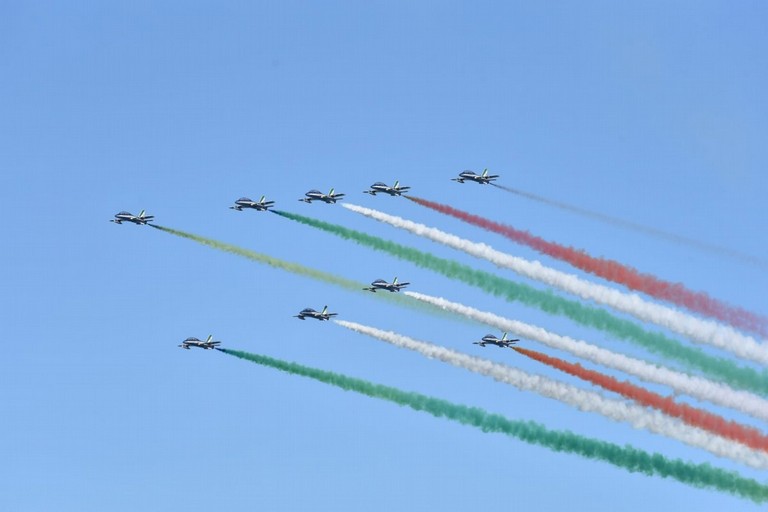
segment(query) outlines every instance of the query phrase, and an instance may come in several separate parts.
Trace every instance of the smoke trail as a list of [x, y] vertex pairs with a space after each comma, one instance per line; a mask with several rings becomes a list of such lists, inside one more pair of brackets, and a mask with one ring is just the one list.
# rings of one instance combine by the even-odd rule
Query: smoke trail
[[[197, 235], [154, 224], [147, 224], [153, 228], [184, 238], [194, 241], [207, 246], [233, 254], [286, 271], [338, 286], [351, 291], [362, 292], [366, 284], [347, 279], [298, 264], [272, 257], [268, 255]], [[402, 306], [421, 309], [423, 311], [447, 317], [440, 309], [432, 307], [425, 309], [418, 306], [418, 302], [399, 294], [371, 294], [377, 297], [394, 302]]]
[[539, 424], [528, 421], [515, 421], [479, 408], [452, 403], [448, 401], [377, 384], [336, 373], [321, 370], [256, 354], [226, 349], [218, 349], [223, 353], [295, 375], [304, 376], [349, 391], [384, 400], [419, 411], [423, 411], [439, 418], [446, 418], [462, 424], [476, 427], [483, 431], [500, 433], [559, 452], [573, 453], [589, 459], [603, 461], [632, 472], [673, 479], [698, 488], [709, 488], [751, 500], [758, 503], [768, 501], [768, 486], [734, 472], [712, 467], [708, 464], [695, 464], [650, 453], [628, 446], [621, 446], [567, 432], [550, 430]]
[[440, 298], [409, 291], [404, 291], [408, 296], [465, 317], [521, 337], [537, 341], [553, 348], [569, 352], [577, 356], [636, 376], [647, 381], [669, 386], [678, 392], [723, 406], [736, 409], [768, 422], [768, 401], [754, 394], [739, 390], [735, 390], [725, 385], [651, 364], [645, 361], [633, 358], [604, 349], [588, 343], [552, 333], [540, 327], [509, 319]]
[[649, 302], [634, 294], [626, 294], [602, 285], [589, 282], [574, 275], [565, 273], [545, 266], [537, 261], [533, 262], [498, 251], [484, 244], [472, 242], [431, 227], [372, 209], [346, 203], [343, 207], [354, 212], [459, 250], [525, 276], [574, 294], [586, 300], [591, 300], [611, 307], [617, 310], [634, 316], [639, 319], [665, 327], [698, 343], [708, 344], [762, 364], [768, 366], [768, 344], [762, 345], [751, 337], [742, 334], [730, 327], [694, 317], [665, 306]]
[[630, 423], [634, 428], [646, 430], [681, 441], [686, 444], [700, 448], [722, 457], [727, 457], [757, 468], [766, 468], [768, 464], [768, 455], [758, 454], [742, 445], [725, 440], [716, 433], [710, 435], [699, 426], [690, 427], [663, 414], [617, 400], [613, 400], [596, 393], [583, 390], [569, 384], [556, 381], [540, 375], [532, 375], [521, 370], [446, 348], [410, 338], [396, 333], [342, 320], [334, 320], [338, 325], [396, 346], [417, 352], [431, 359], [435, 359], [522, 389], [565, 403], [583, 411], [594, 412], [616, 421]]
[[768, 268], [768, 262], [760, 258], [731, 249], [670, 233], [654, 228], [631, 222], [588, 210], [509, 187], [492, 183], [491, 184], [508, 192], [567, 211], [604, 222], [615, 226], [676, 243], [721, 256], [729, 257], [764, 268]]
[[768, 468], [768, 455], [758, 454], [742, 445], [728, 441], [722, 437], [710, 434], [697, 427], [690, 427], [661, 413], [647, 410], [642, 407], [616, 400], [609, 399], [597, 393], [588, 391], [538, 375], [532, 375], [518, 369], [462, 353], [443, 347], [413, 339], [396, 333], [341, 320], [334, 320], [337, 324], [359, 333], [367, 335], [399, 347], [415, 351], [431, 359], [436, 359], [494, 379], [498, 381], [560, 401], [583, 411], [594, 412], [619, 422], [626, 422], [632, 424], [634, 428], [645, 429], [658, 434], [676, 439], [686, 444], [704, 449], [716, 455], [733, 459], [757, 468]]
[[613, 391], [644, 405], [658, 409], [671, 416], [680, 418], [687, 423], [759, 450], [768, 451], [768, 438], [756, 429], [731, 421], [726, 420], [718, 415], [684, 404], [677, 403], [671, 398], [665, 397], [625, 381], [620, 381], [612, 377], [593, 370], [584, 369], [581, 365], [572, 363], [531, 350], [518, 347], [511, 347], [517, 352], [548, 365], [604, 388]]
[[582, 270], [657, 298], [671, 302], [695, 312], [703, 314], [768, 338], [768, 318], [756, 314], [745, 309], [729, 305], [702, 292], [691, 291], [682, 284], [666, 281], [650, 274], [645, 274], [629, 266], [610, 259], [594, 257], [584, 251], [545, 240], [526, 231], [517, 229], [508, 225], [495, 222], [443, 204], [412, 196], [404, 196], [408, 199], [428, 208], [454, 217], [468, 223], [502, 235], [513, 241], [523, 244], [541, 253], [565, 261]]
[[690, 368], [694, 368], [734, 386], [752, 390], [768, 396], [768, 375], [765, 371], [759, 372], [751, 368], [738, 366], [728, 359], [710, 356], [698, 349], [686, 346], [662, 334], [648, 332], [633, 323], [613, 316], [603, 310], [558, 297], [549, 291], [541, 291], [526, 285], [510, 281], [482, 271], [377, 237], [337, 225], [296, 214], [277, 210], [269, 210], [276, 214], [389, 254], [482, 289], [487, 292], [510, 301], [517, 301], [539, 308], [547, 313], [565, 316], [581, 324], [605, 331], [618, 338], [638, 344], [653, 352], [678, 361]]

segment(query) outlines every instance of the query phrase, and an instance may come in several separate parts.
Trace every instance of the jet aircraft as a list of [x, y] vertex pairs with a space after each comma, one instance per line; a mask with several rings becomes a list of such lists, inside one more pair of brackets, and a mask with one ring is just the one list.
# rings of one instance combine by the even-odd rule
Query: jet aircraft
[[511, 345], [514, 345], [520, 339], [515, 339], [507, 340], [507, 333], [505, 332], [500, 340], [497, 336], [490, 334], [485, 335], [481, 340], [473, 343], [484, 347], [488, 344], [496, 345], [501, 348], [512, 348]]
[[384, 193], [388, 194], [392, 196], [400, 196], [403, 192], [407, 192], [411, 187], [407, 186], [400, 186], [399, 181], [395, 181], [394, 185], [391, 187], [382, 182], [377, 182], [371, 185], [370, 189], [363, 192], [374, 196], [378, 193]]
[[328, 194], [324, 194], [317, 190], [311, 190], [304, 195], [307, 197], [299, 199], [299, 201], [310, 203], [315, 200], [319, 200], [329, 204], [334, 203], [346, 195], [342, 193], [334, 193], [333, 187]]
[[154, 220], [154, 216], [148, 215], [145, 214], [145, 210], [141, 210], [138, 216], [136, 216], [126, 211], [122, 211], [116, 214], [114, 219], [109, 221], [117, 224], [121, 224], [124, 222], [130, 222], [139, 225], [146, 225], [150, 221]]
[[294, 316], [303, 321], [306, 317], [313, 318], [319, 320], [330, 320], [330, 317], [338, 315], [335, 313], [327, 313], [328, 306], [324, 306], [323, 311], [319, 312], [311, 308], [306, 308], [302, 310], [299, 314]]
[[202, 341], [194, 337], [190, 337], [185, 340], [178, 346], [181, 348], [189, 350], [192, 347], [196, 347], [208, 350], [216, 348], [221, 342], [219, 341], [212, 341], [212, 335], [209, 335], [205, 341]]
[[241, 211], [245, 208], [249, 208], [254, 209], [258, 211], [266, 211], [274, 205], [274, 201], [265, 201], [265, 196], [261, 196], [261, 198], [257, 203], [249, 198], [243, 197], [235, 201], [235, 206], [230, 206], [229, 208], [234, 210]]
[[378, 290], [386, 290], [392, 292], [397, 292], [411, 283], [408, 282], [398, 283], [398, 279], [396, 276], [391, 284], [382, 279], [378, 279], [372, 282], [370, 287], [363, 288], [363, 290], [374, 292], [374, 293]]
[[484, 169], [483, 173], [481, 175], [477, 175], [475, 172], [467, 170], [461, 172], [458, 178], [452, 178], [452, 181], [456, 181], [460, 183], [464, 183], [467, 180], [476, 182], [480, 184], [488, 184], [491, 182], [496, 180], [500, 175], [488, 175], [488, 169]]

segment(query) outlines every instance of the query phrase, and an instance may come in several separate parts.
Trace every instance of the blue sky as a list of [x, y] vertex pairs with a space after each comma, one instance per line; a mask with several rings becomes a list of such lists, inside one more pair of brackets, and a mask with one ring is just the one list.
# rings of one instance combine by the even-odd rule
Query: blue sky
[[267, 195], [279, 208], [336, 222], [501, 274], [491, 265], [359, 217], [337, 206], [296, 202], [310, 188], [346, 192], [348, 201], [404, 216], [563, 270], [569, 267], [401, 199], [362, 195], [372, 182], [400, 180], [420, 194], [632, 265], [766, 315], [766, 269], [670, 244], [519, 198], [498, 189], [448, 181], [460, 170], [489, 168], [502, 176], [498, 183], [764, 258], [768, 247], [765, 231], [768, 38], [763, 27], [768, 9], [762, 2], [659, 2], [629, 3], [439, 2], [77, 2], [7, 2], [0, 7], [0, 166], [2, 314], [6, 348], [0, 362], [0, 508], [11, 510], [252, 510], [437, 508], [444, 510], [534, 508], [751, 510], [751, 503], [516, 442], [209, 352], [178, 350], [182, 338], [213, 334], [227, 346], [278, 357], [464, 403], [557, 428], [735, 470], [764, 481], [765, 475], [646, 432], [640, 432], [348, 332], [337, 325], [292, 319], [297, 310], [329, 304], [342, 318], [436, 342], [587, 387], [507, 352], [470, 345], [490, 328], [430, 316], [231, 256], [149, 228], [107, 223], [116, 211], [147, 209], [161, 223], [365, 282], [398, 275], [419, 292], [440, 295], [628, 353], [641, 353], [600, 333], [520, 306], [273, 215], [227, 210], [236, 197]]

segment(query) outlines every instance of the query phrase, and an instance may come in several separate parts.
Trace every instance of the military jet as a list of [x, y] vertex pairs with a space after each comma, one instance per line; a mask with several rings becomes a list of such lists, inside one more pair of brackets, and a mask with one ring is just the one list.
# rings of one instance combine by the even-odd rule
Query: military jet
[[363, 288], [363, 290], [374, 292], [374, 293], [378, 290], [386, 290], [392, 292], [397, 292], [411, 283], [408, 282], [398, 283], [398, 279], [396, 276], [391, 284], [382, 279], [378, 279], [372, 282], [370, 287]]
[[328, 203], [334, 203], [346, 195], [342, 193], [335, 194], [333, 187], [328, 194], [324, 194], [317, 190], [311, 190], [304, 195], [307, 197], [299, 199], [299, 201], [310, 203], [315, 200], [319, 200]]
[[178, 346], [181, 348], [189, 350], [192, 347], [196, 347], [208, 350], [216, 348], [221, 342], [219, 341], [212, 341], [212, 335], [209, 335], [205, 341], [202, 341], [194, 337], [190, 337], [185, 340]]
[[324, 306], [323, 311], [319, 312], [311, 308], [306, 308], [302, 310], [299, 314], [294, 316], [303, 321], [306, 317], [313, 318], [319, 320], [329, 320], [331, 316], [336, 316], [337, 313], [327, 313], [328, 306]]
[[391, 188], [382, 182], [377, 182], [371, 185], [370, 189], [363, 192], [374, 196], [378, 193], [384, 193], [388, 194], [392, 196], [400, 196], [403, 192], [407, 192], [411, 187], [407, 186], [400, 186], [399, 181], [395, 181], [394, 185]]
[[458, 178], [452, 178], [452, 181], [456, 181], [460, 183], [464, 183], [467, 180], [476, 182], [480, 184], [488, 184], [491, 182], [496, 180], [500, 175], [488, 175], [488, 169], [484, 169], [483, 173], [481, 175], [477, 175], [475, 172], [467, 170], [461, 172]]
[[234, 210], [241, 211], [245, 208], [249, 208], [254, 209], [258, 211], [265, 211], [274, 205], [274, 201], [265, 201], [265, 196], [261, 196], [261, 199], [257, 202], [254, 201], [246, 197], [242, 197], [235, 201], [235, 206], [230, 206], [229, 208]]
[[154, 220], [154, 216], [148, 215], [145, 214], [145, 210], [141, 210], [138, 216], [135, 216], [129, 212], [123, 211], [120, 212], [115, 215], [115, 219], [109, 221], [117, 224], [121, 224], [124, 222], [130, 222], [139, 225], [146, 225], [150, 221]]
[[513, 348], [510, 346], [514, 344], [520, 339], [515, 339], [507, 340], [507, 333], [505, 332], [500, 340], [495, 335], [489, 334], [485, 335], [481, 340], [473, 343], [484, 347], [488, 344], [496, 345], [501, 348]]

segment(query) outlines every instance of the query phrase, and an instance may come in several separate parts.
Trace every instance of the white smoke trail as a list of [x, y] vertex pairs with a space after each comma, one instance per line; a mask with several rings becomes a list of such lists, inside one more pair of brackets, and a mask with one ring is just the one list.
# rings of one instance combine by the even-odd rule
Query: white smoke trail
[[552, 333], [540, 327], [513, 320], [444, 299], [406, 290], [406, 295], [423, 302], [524, 338], [535, 340], [550, 347], [569, 352], [578, 357], [634, 375], [646, 381], [666, 385], [681, 393], [716, 404], [738, 410], [757, 418], [768, 421], [768, 400], [749, 392], [734, 389], [729, 386], [703, 378], [686, 374], [610, 351], [582, 341]]
[[416, 351], [427, 357], [437, 359], [527, 391], [532, 391], [575, 407], [582, 411], [595, 412], [617, 421], [630, 423], [636, 428], [646, 430], [675, 439], [691, 446], [701, 448], [721, 457], [729, 458], [755, 468], [768, 469], [768, 455], [738, 443], [685, 424], [658, 411], [652, 411], [634, 404], [607, 398], [600, 394], [541, 376], [529, 374], [518, 369], [410, 338], [396, 333], [342, 320], [333, 320], [337, 324], [349, 329], [378, 339], [400, 347]]
[[665, 327], [698, 343], [708, 344], [733, 353], [740, 357], [768, 365], [768, 344], [760, 344], [752, 337], [741, 333], [730, 327], [708, 320], [700, 319], [665, 306], [649, 302], [635, 294], [624, 293], [545, 266], [537, 261], [533, 262], [498, 251], [487, 245], [470, 241], [428, 226], [375, 210], [347, 203], [342, 206], [352, 211], [410, 232], [494, 263], [498, 266], [510, 269], [522, 275], [539, 281], [576, 295], [586, 300], [591, 300], [631, 315], [639, 319]]

